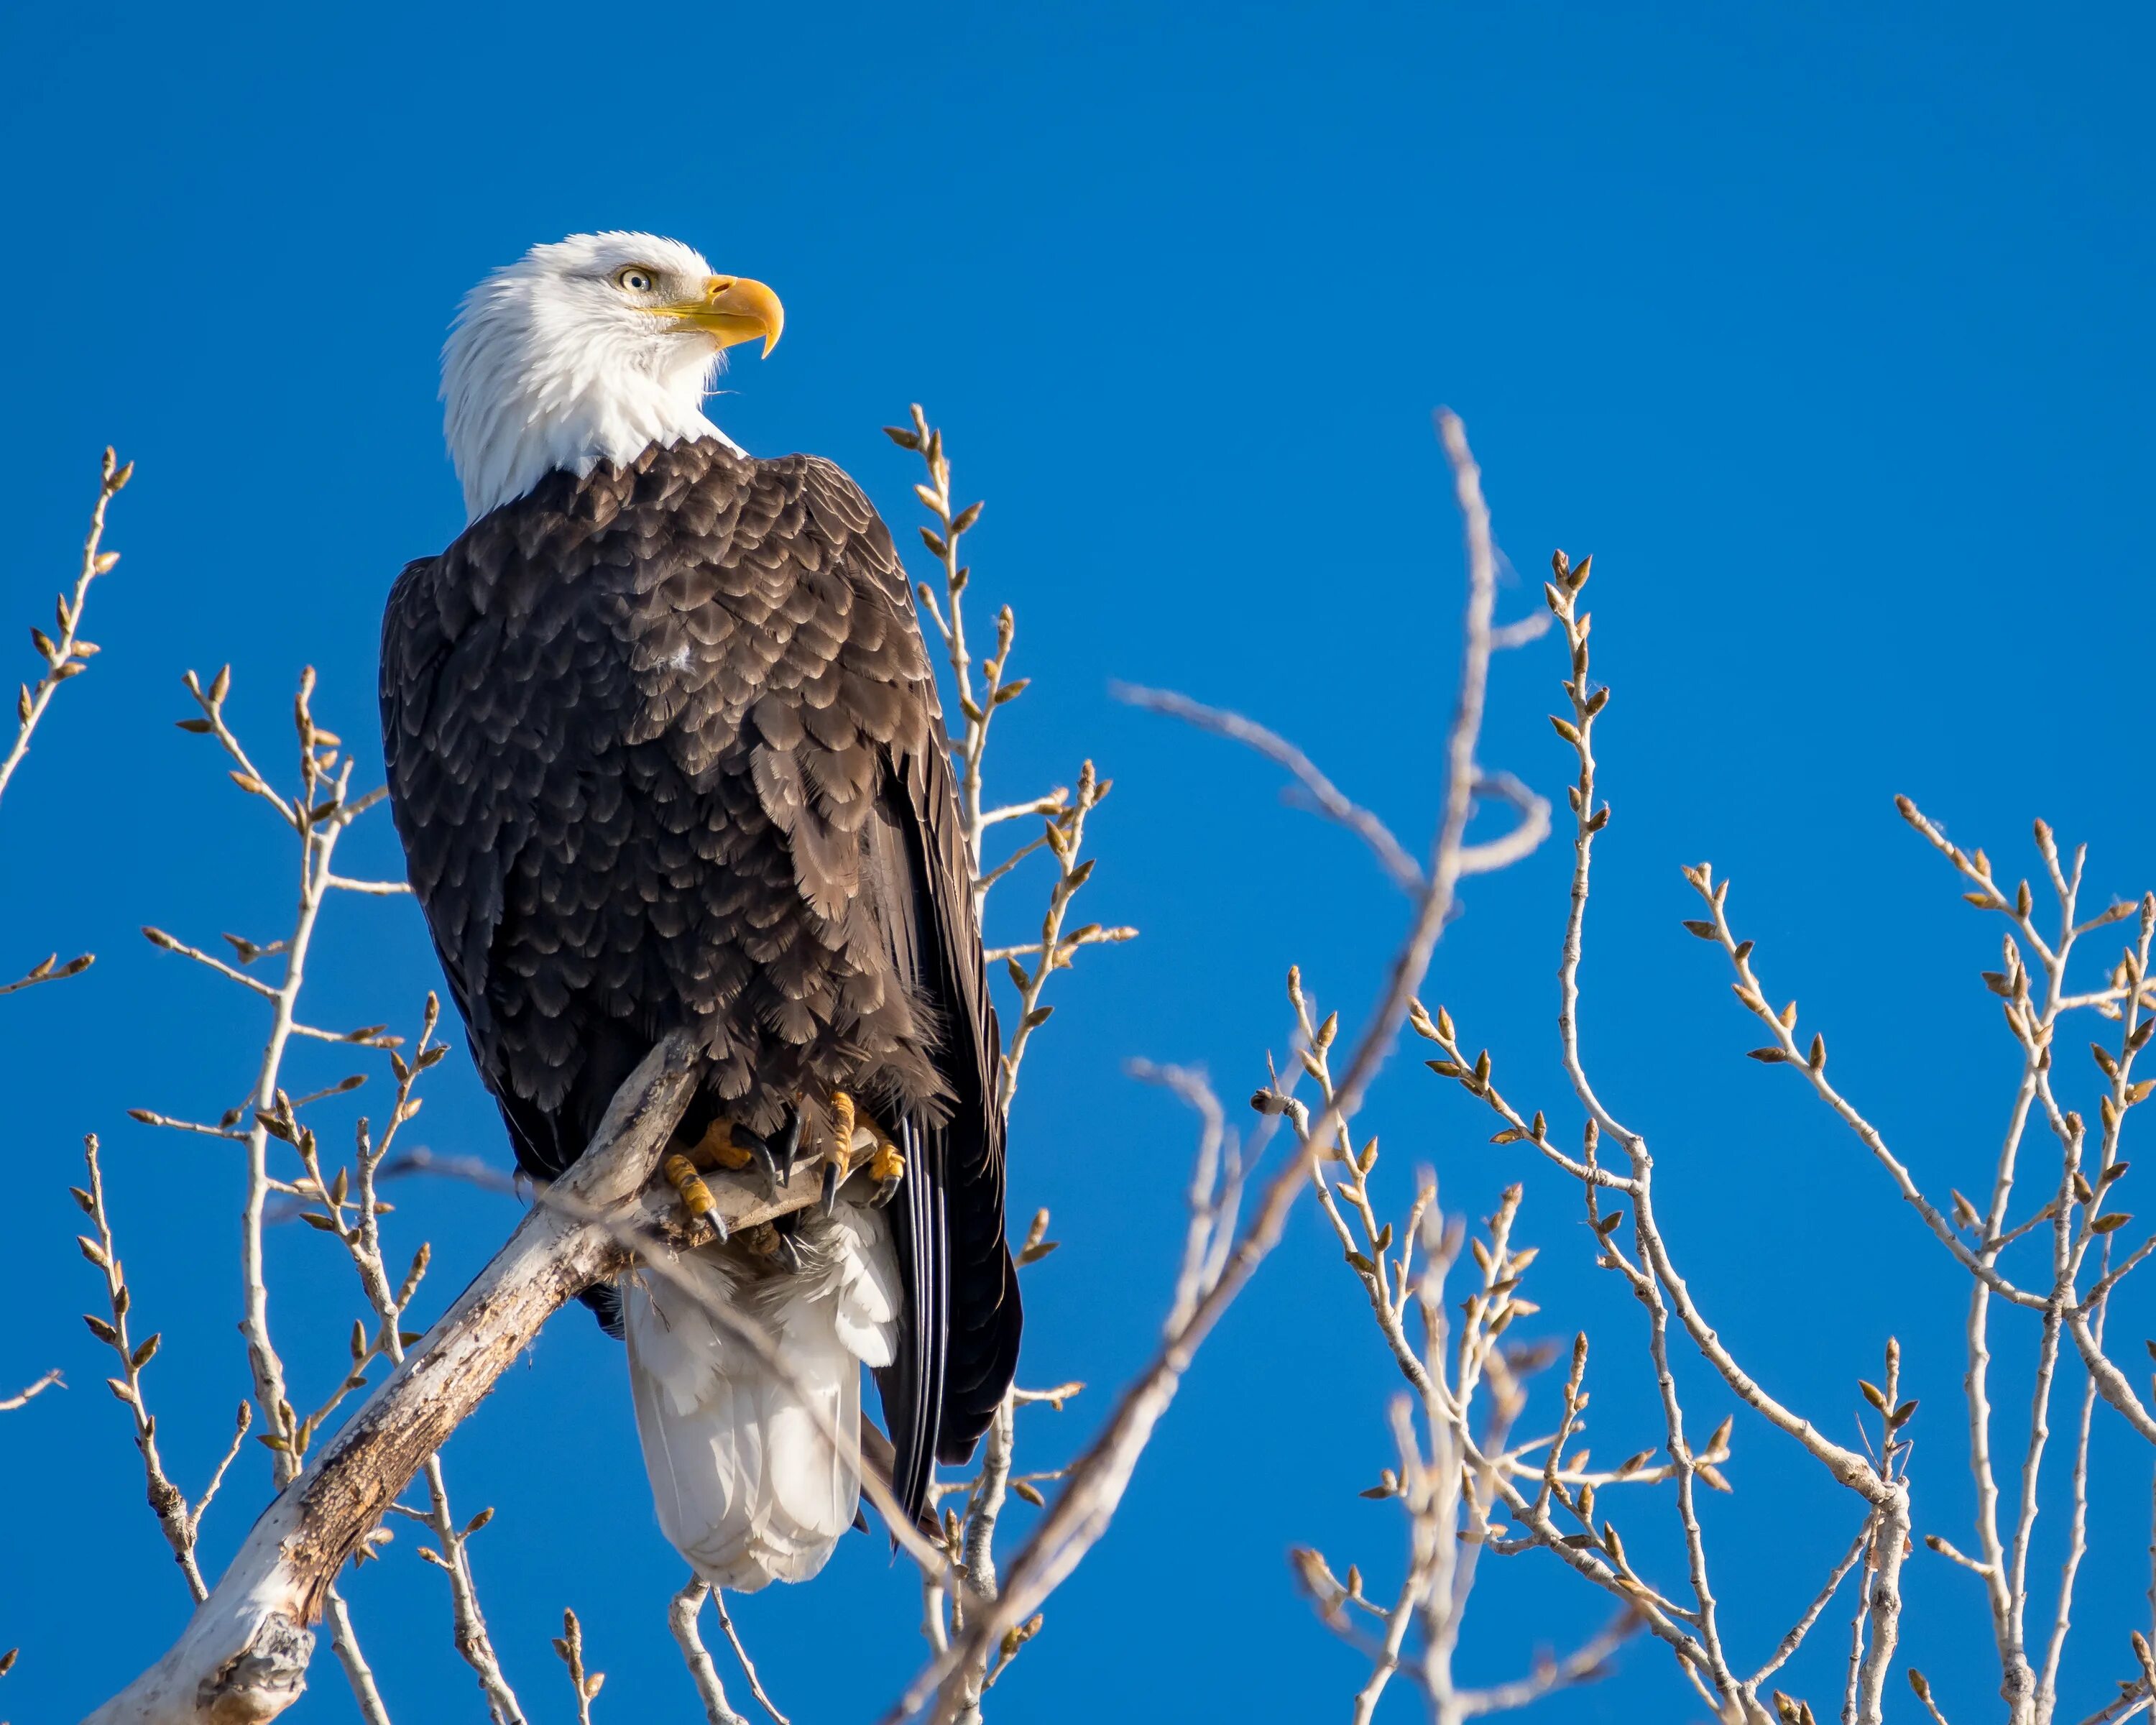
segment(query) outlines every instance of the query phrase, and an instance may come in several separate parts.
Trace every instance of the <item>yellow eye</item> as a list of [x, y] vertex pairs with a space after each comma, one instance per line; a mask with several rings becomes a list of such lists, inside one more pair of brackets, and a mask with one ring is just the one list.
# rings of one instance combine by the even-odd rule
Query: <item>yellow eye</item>
[[628, 291], [639, 293], [650, 291], [654, 285], [653, 274], [643, 266], [631, 265], [619, 270], [615, 279], [620, 287]]

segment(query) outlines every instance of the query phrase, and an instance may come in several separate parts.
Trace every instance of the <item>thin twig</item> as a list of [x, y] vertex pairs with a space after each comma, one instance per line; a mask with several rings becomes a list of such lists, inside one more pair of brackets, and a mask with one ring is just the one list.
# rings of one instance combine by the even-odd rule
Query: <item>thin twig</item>
[[[315, 1133], [298, 1122], [292, 1103], [282, 1097], [264, 1128], [294, 1147], [305, 1169], [304, 1188], [323, 1208], [308, 1218], [344, 1245], [377, 1322], [372, 1342], [364, 1345], [355, 1327], [354, 1371], [341, 1388], [357, 1388], [368, 1360], [377, 1353], [399, 1365], [405, 1357], [404, 1315], [430, 1264], [430, 1247], [422, 1243], [400, 1285], [392, 1286], [381, 1241], [377, 1179], [401, 1129], [418, 1111], [413, 1093], [418, 1078], [448, 1054], [446, 1045], [433, 1040], [439, 1014], [439, 999], [430, 992], [423, 1006], [420, 1029], [409, 1060], [393, 1048], [388, 1052], [396, 1089], [387, 1125], [377, 1137], [364, 1117], [358, 1123], [348, 1220], [344, 1170], [332, 1181], [326, 1179]], [[421, 1548], [421, 1557], [444, 1572], [449, 1584], [454, 1645], [475, 1675], [493, 1717], [503, 1725], [521, 1725], [523, 1711], [494, 1648], [480, 1601], [469, 1549], [470, 1538], [492, 1519], [490, 1507], [460, 1526], [452, 1508], [440, 1456], [436, 1453], [421, 1465], [429, 1503], [424, 1512], [406, 1512], [434, 1533], [435, 1548]], [[319, 1413], [301, 1422], [295, 1435], [301, 1450], [321, 1421]]]
[[1396, 886], [1409, 894], [1420, 890], [1424, 870], [1377, 815], [1348, 798], [1300, 748], [1266, 727], [1237, 713], [1204, 705], [1179, 693], [1111, 681], [1110, 694], [1127, 704], [1166, 715], [1248, 747], [1291, 773], [1322, 814], [1359, 836]]
[[390, 1725], [389, 1717], [373, 1672], [359, 1645], [351, 1618], [348, 1604], [335, 1585], [326, 1591], [324, 1615], [331, 1630], [332, 1651], [344, 1672], [365, 1725]]
[[132, 1300], [106, 1209], [98, 1139], [92, 1134], [85, 1138], [87, 1189], [69, 1189], [77, 1205], [92, 1221], [95, 1237], [80, 1236], [77, 1242], [83, 1255], [103, 1276], [108, 1298], [110, 1321], [85, 1315], [85, 1325], [116, 1355], [121, 1375], [106, 1380], [109, 1388], [130, 1411], [146, 1476], [148, 1499], [193, 1600], [198, 1604], [209, 1594], [195, 1555], [199, 1516], [192, 1514], [184, 1495], [166, 1473], [159, 1454], [157, 1420], [148, 1410], [141, 1374], [160, 1348], [161, 1334], [153, 1333], [138, 1345], [131, 1339], [129, 1324]]
[[712, 1605], [719, 1624], [734, 1652], [751, 1693], [775, 1725], [789, 1725], [788, 1718], [778, 1709], [761, 1682], [755, 1666], [729, 1614], [724, 1607], [722, 1594], [716, 1589], [712, 1589]]
[[18, 732], [6, 756], [0, 758], [0, 794], [3, 794], [15, 772], [28, 752], [35, 732], [60, 684], [80, 674], [99, 649], [79, 635], [87, 593], [94, 580], [117, 564], [119, 553], [100, 548], [108, 506], [133, 475], [134, 463], [119, 464], [113, 449], [108, 447], [102, 454], [100, 486], [71, 595], [63, 595], [56, 603], [57, 638], [33, 629], [33, 643], [45, 666], [37, 684], [22, 687], [17, 705]]
[[49, 1387], [65, 1387], [60, 1369], [56, 1368], [49, 1370], [42, 1376], [14, 1395], [0, 1399], [0, 1412], [11, 1412], [20, 1409]]
[[1748, 1686], [1756, 1691], [1794, 1655], [1825, 1611], [1846, 1577], [1866, 1554], [1873, 1531], [1868, 1518], [1809, 1607], [1779, 1645], [1775, 1652], [1751, 1678]]
[[1630, 1638], [1638, 1625], [1635, 1614], [1629, 1609], [1621, 1611], [1590, 1640], [1560, 1661], [1544, 1661], [1532, 1676], [1510, 1683], [1465, 1692], [1460, 1698], [1463, 1717], [1522, 1709], [1555, 1690], [1594, 1681], [1604, 1674], [1609, 1657]]
[[715, 1666], [701, 1638], [696, 1620], [712, 1589], [699, 1576], [692, 1575], [689, 1582], [670, 1599], [668, 1620], [705, 1710], [707, 1725], [747, 1725], [746, 1720], [732, 1708]]
[[[275, 953], [283, 959], [283, 974], [275, 986], [158, 929], [144, 928], [145, 937], [270, 1001], [271, 1019], [251, 1087], [241, 1246], [243, 1292], [242, 1332], [276, 1483], [281, 1491], [298, 1477], [314, 1430], [361, 1378], [348, 1373], [329, 1399], [309, 1418], [300, 1417], [289, 1399], [285, 1366], [271, 1334], [263, 1235], [269, 1194], [285, 1186], [269, 1173], [270, 1121], [291, 1121], [293, 1106], [281, 1089], [284, 1058], [292, 1036], [305, 1033], [295, 1012], [321, 905], [336, 882], [331, 862], [341, 834], [377, 799], [377, 793], [356, 797], [350, 791], [353, 762], [337, 759], [340, 739], [316, 722], [311, 705], [316, 675], [305, 670], [292, 710], [300, 776], [297, 789], [288, 799], [274, 790], [224, 718], [232, 677], [227, 666], [206, 687], [191, 670], [184, 680], [201, 716], [181, 721], [182, 729], [214, 738], [235, 765], [229, 774], [242, 793], [268, 803], [299, 840], [299, 905], [291, 933], [267, 949], [233, 939], [243, 963]], [[363, 1716], [383, 1725], [382, 1704], [345, 1605], [339, 1599], [331, 1620], [333, 1642]], [[213, 1128], [135, 1109], [137, 1120], [212, 1135], [240, 1137], [234, 1116]], [[505, 1725], [520, 1725], [520, 1715], [490, 1686], [489, 1702]], [[393, 1322], [384, 1351], [396, 1358]], [[280, 1135], [296, 1146], [299, 1133], [290, 1127]]]
[[94, 955], [86, 953], [79, 955], [64, 963], [60, 963], [55, 952], [16, 980], [0, 986], [0, 995], [7, 995], [49, 983], [64, 980], [82, 973], [95, 963]]
[[572, 1609], [565, 1609], [563, 1635], [553, 1641], [554, 1649], [567, 1667], [574, 1695], [578, 1725], [592, 1725], [591, 1704], [604, 1682], [603, 1673], [587, 1672], [583, 1661], [583, 1645], [581, 1624]]

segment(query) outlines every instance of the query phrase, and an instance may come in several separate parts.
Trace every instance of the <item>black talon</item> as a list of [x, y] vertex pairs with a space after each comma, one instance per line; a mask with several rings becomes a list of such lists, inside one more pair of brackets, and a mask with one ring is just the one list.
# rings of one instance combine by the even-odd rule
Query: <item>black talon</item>
[[826, 1163], [824, 1170], [821, 1191], [821, 1208], [824, 1214], [829, 1215], [834, 1210], [839, 1183], [839, 1168], [837, 1163]]
[[876, 1183], [871, 1202], [873, 1207], [880, 1208], [886, 1207], [896, 1195], [901, 1182], [901, 1178]]
[[747, 1128], [737, 1126], [732, 1128], [732, 1137], [736, 1146], [747, 1150], [756, 1160], [771, 1186], [775, 1189], [783, 1182], [778, 1163], [772, 1146], [763, 1136]]
[[777, 1241], [774, 1254], [789, 1273], [799, 1273], [804, 1266], [798, 1247], [790, 1231], [778, 1230], [776, 1235]]
[[798, 1158], [803, 1136], [803, 1117], [798, 1106], [788, 1104], [778, 1143], [774, 1149], [786, 1179], [790, 1179]]

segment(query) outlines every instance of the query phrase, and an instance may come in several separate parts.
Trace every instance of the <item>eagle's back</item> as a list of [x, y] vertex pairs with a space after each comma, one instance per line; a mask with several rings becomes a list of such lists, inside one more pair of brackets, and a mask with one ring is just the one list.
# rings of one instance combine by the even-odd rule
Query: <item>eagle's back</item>
[[917, 758], [933, 748], [934, 687], [887, 533], [838, 470], [802, 457], [759, 464], [702, 442], [649, 453], [635, 467], [550, 475], [532, 494], [478, 521], [441, 557], [408, 568], [392, 597], [383, 644], [385, 731], [395, 809], [416, 890], [467, 1010], [481, 1068], [511, 1110], [577, 1116], [562, 1142], [525, 1146], [536, 1173], [560, 1173], [622, 1074], [587, 1076], [608, 1026], [624, 1025], [644, 1045], [679, 1021], [706, 1030], [715, 1064], [711, 1088], [768, 1130], [794, 1081], [859, 1081], [866, 1070], [916, 1106], [939, 1087], [921, 1055], [926, 1027], [897, 976], [860, 877], [887, 758]]

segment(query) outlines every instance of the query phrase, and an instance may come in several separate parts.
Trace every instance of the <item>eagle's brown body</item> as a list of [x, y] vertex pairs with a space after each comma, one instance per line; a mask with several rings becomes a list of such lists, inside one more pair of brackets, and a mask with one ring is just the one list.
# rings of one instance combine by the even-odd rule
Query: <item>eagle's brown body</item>
[[896, 1359], [879, 1374], [906, 1497], [917, 1504], [931, 1454], [967, 1455], [1012, 1377], [1019, 1325], [1019, 1296], [1004, 1235], [1003, 1119], [995, 1097], [998, 1046], [940, 707], [904, 572], [875, 510], [839, 469], [805, 456], [757, 462], [709, 439], [649, 449], [626, 469], [602, 462], [584, 479], [562, 470], [475, 521], [445, 552], [404, 570], [385, 617], [381, 691], [390, 788], [416, 891], [469, 1031], [471, 1050], [531, 1173], [557, 1176], [580, 1154], [615, 1088], [661, 1033], [686, 1024], [703, 1037], [711, 1065], [690, 1127], [721, 1117], [768, 1134], [793, 1103], [817, 1142], [831, 1091], [846, 1090], [898, 1139], [909, 1165], [891, 1214], [906, 1299]]

